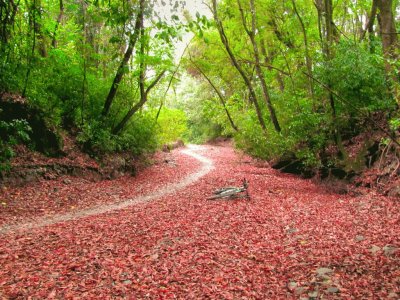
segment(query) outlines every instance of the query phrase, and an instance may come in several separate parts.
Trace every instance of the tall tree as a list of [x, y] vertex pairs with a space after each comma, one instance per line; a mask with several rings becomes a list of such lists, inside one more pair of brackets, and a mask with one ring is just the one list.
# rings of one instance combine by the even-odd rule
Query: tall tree
[[102, 113], [103, 117], [108, 115], [113, 101], [115, 97], [120, 83], [122, 79], [128, 64], [129, 60], [131, 57], [137, 41], [141, 31], [144, 25], [144, 13], [146, 0], [140, 0], [134, 28], [133, 32], [130, 34], [128, 46], [118, 68], [115, 76], [104, 105]]
[[[293, 8], [294, 11], [298, 19], [301, 29], [303, 37], [304, 46], [305, 52], [305, 58], [307, 70], [308, 74], [312, 75], [312, 64], [313, 66], [312, 58], [310, 54], [308, 38], [307, 31], [303, 20], [298, 10], [296, 5], [295, 0], [291, 0]], [[309, 89], [309, 96], [314, 99], [314, 85], [313, 81], [311, 77], [308, 77]]]
[[232, 117], [227, 107], [225, 98], [221, 92], [206, 73], [202, 70], [200, 66], [196, 64], [192, 58], [190, 58], [191, 62], [204, 78], [210, 85], [213, 89], [217, 95], [228, 119], [231, 126], [236, 132], [240, 131], [234, 122]]
[[47, 48], [45, 36], [43, 30], [42, 22], [43, 20], [43, 13], [44, 9], [43, 9], [41, 0], [33, 0], [31, 6], [31, 10], [35, 12], [32, 13], [32, 19], [34, 30], [34, 32], [37, 36], [37, 41], [39, 54], [43, 57], [47, 57], [48, 53], [47, 52]]
[[370, 13], [367, 18], [367, 22], [365, 27], [362, 32], [360, 37], [360, 41], [362, 41], [364, 39], [367, 32], [371, 36], [373, 36], [373, 26], [376, 18], [377, 12], [377, 2], [378, 1], [374, 0], [372, 1], [372, 5]]
[[126, 114], [123, 118], [112, 130], [112, 134], [117, 134], [121, 132], [131, 118], [148, 100], [148, 96], [149, 92], [153, 89], [162, 78], [167, 70], [162, 70], [153, 80], [146, 89], [146, 73], [147, 65], [145, 61], [145, 55], [148, 53], [145, 53], [147, 47], [146, 46], [148, 38], [145, 34], [145, 30], [143, 20], [140, 26], [140, 47], [138, 52], [139, 62], [139, 76], [138, 81], [140, 96], [139, 102], [134, 105]]
[[240, 65], [230, 46], [229, 41], [225, 32], [222, 22], [219, 18], [218, 14], [217, 1], [213, 0], [212, 3], [212, 11], [214, 18], [219, 34], [221, 40], [227, 52], [232, 63], [241, 76], [249, 92], [250, 101], [252, 102], [255, 108], [258, 120], [259, 123], [264, 133], [267, 134], [267, 130], [265, 122], [262, 115], [261, 109], [259, 105], [255, 90], [254, 89], [252, 83], [250, 79], [247, 75], [244, 70]]
[[64, 16], [64, 4], [63, 0], [59, 0], [59, 13], [57, 18], [55, 27], [53, 32], [52, 41], [52, 46], [53, 48], [57, 48], [57, 36], [60, 25]]
[[254, 4], [254, 0], [250, 0], [251, 24], [250, 29], [247, 25], [244, 11], [241, 5], [240, 0], [237, 0], [244, 28], [251, 42], [253, 49], [254, 56], [256, 64], [255, 65], [256, 73], [261, 85], [262, 90], [262, 94], [268, 109], [270, 116], [272, 122], [276, 131], [278, 132], [282, 131], [278, 121], [274, 107], [273, 107], [269, 92], [260, 63], [261, 63], [260, 58], [260, 54], [258, 45], [256, 39], [256, 34], [257, 30], [256, 25], [256, 9]]
[[400, 47], [397, 35], [398, 35], [394, 18], [393, 9], [393, 0], [374, 0], [379, 11], [380, 34], [381, 34], [383, 50], [385, 58], [385, 69], [388, 77], [392, 82], [392, 87], [394, 96], [398, 104], [400, 104], [400, 99], [399, 88], [398, 86], [400, 82], [400, 71], [393, 66], [393, 62], [399, 58], [399, 52]]
[[8, 41], [11, 34], [11, 28], [13, 27], [19, 4], [20, 1], [16, 2], [13, 0], [0, 0], [0, 34], [0, 40], [2, 43], [2, 45], [5, 45]]
[[116, 135], [116, 134], [120, 133], [132, 117], [138, 110], [142, 108], [144, 104], [148, 101], [148, 96], [149, 92], [153, 89], [162, 78], [165, 74], [166, 70], [161, 71], [153, 80], [148, 86], [146, 89], [145, 84], [145, 70], [142, 65], [142, 67], [140, 70], [141, 73], [139, 77], [139, 82], [140, 98], [139, 102], [134, 105], [126, 114], [120, 122], [113, 128], [112, 133]]

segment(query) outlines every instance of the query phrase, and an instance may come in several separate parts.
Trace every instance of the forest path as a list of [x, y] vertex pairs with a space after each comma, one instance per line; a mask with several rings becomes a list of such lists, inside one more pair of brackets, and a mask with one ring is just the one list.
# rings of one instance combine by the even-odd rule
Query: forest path
[[208, 173], [214, 168], [211, 160], [194, 152], [197, 150], [202, 149], [202, 146], [194, 145], [188, 145], [186, 149], [182, 150], [181, 152], [196, 159], [202, 164], [201, 168], [181, 179], [177, 182], [173, 182], [160, 187], [154, 191], [129, 199], [114, 203], [95, 206], [87, 209], [77, 210], [70, 212], [47, 216], [36, 218], [28, 222], [8, 225], [0, 226], [0, 235], [14, 231], [29, 230], [63, 222], [79, 219], [85, 217], [96, 215], [116, 210], [119, 210], [134, 205], [150, 201], [175, 193], [193, 183]]
[[[95, 183], [70, 184], [60, 190], [73, 196], [85, 194], [84, 199], [91, 203], [114, 201], [117, 191], [119, 199], [130, 192], [133, 196], [138, 190], [130, 191], [135, 182], [144, 196], [148, 182], [153, 189], [155, 178], [164, 184], [173, 181], [181, 182], [190, 173], [199, 174], [192, 183], [158, 198], [80, 218], [28, 230], [3, 233], [0, 237], [0, 298], [70, 298], [95, 299], [118, 298], [153, 299], [319, 299], [397, 299], [400, 295], [400, 207], [397, 200], [371, 194], [355, 197], [330, 193], [311, 181], [280, 173], [246, 156], [238, 154], [230, 146], [203, 146], [191, 151], [207, 159], [201, 163], [179, 151], [174, 151], [170, 159], [177, 162], [175, 168], [164, 163], [152, 165], [143, 177]], [[207, 200], [214, 189], [229, 185], [240, 185], [243, 177], [249, 181], [250, 200]], [[11, 191], [21, 198], [31, 190]], [[169, 175], [164, 178], [159, 169]]]

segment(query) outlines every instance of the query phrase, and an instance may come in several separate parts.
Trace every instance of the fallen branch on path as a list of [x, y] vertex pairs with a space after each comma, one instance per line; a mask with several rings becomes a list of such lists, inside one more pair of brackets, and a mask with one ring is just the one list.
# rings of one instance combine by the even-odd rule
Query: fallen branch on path
[[240, 187], [224, 187], [214, 191], [214, 195], [207, 198], [207, 200], [214, 200], [223, 198], [227, 199], [231, 199], [244, 198], [250, 200], [250, 197], [248, 191], [248, 183], [246, 179], [244, 177], [243, 181], [243, 185]]

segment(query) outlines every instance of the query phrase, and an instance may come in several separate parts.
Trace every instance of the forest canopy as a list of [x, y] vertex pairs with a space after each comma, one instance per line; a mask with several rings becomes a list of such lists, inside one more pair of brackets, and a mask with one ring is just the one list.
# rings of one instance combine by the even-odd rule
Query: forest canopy
[[[58, 133], [67, 132], [74, 135], [84, 150], [95, 154], [126, 150], [136, 154], [155, 150], [162, 145], [179, 139], [201, 143], [222, 136], [234, 139], [236, 146], [253, 155], [265, 159], [290, 159], [300, 161], [303, 166], [315, 168], [336, 165], [350, 171], [357, 170], [360, 158], [348, 149], [357, 137], [363, 136], [362, 154], [375, 143], [399, 145], [400, 66], [399, 59], [400, 1], [308, 0], [241, 0], [205, 1], [209, 15], [193, 12], [185, 1], [101, 0], [0, 0], [0, 92], [4, 95], [17, 94], [27, 99], [28, 104], [42, 112], [48, 126]], [[6, 160], [12, 156], [11, 145], [32, 139], [32, 125], [23, 120], [10, 120], [0, 110], [1, 160]], [[174, 50], [191, 36], [181, 56]], [[380, 132], [378, 141], [371, 132]]]

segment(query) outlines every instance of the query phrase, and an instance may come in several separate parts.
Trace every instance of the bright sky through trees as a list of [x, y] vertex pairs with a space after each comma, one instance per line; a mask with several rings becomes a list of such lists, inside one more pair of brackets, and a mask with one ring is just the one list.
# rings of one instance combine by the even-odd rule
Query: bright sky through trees
[[[184, 7], [179, 9], [178, 12], [172, 12], [172, 8], [175, 2], [170, 3], [169, 1], [163, 3], [166, 5], [162, 5], [161, 2], [157, 2], [156, 11], [161, 17], [166, 19], [167, 21], [171, 21], [171, 17], [173, 14], [177, 14], [181, 20], [184, 20], [184, 12], [187, 11], [193, 19], [194, 17], [195, 19], [196, 13], [207, 16], [209, 19], [212, 15], [211, 12], [203, 0], [186, 0]], [[193, 36], [193, 32], [188, 32], [190, 33], [185, 33], [182, 37], [182, 41], [178, 41], [176, 44], [175, 59], [177, 61], [179, 60], [187, 44], [189, 43]]]

